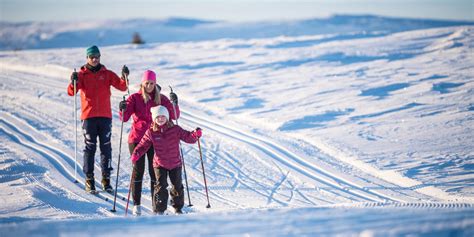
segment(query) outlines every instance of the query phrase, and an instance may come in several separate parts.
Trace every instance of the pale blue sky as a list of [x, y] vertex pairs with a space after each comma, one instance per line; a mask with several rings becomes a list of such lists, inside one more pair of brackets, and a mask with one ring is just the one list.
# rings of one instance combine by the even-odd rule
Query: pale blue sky
[[274, 20], [318, 18], [336, 14], [372, 14], [397, 17], [466, 20], [474, 21], [474, 0], [345, 0], [263, 0], [133, 0], [4, 0], [0, 0], [0, 20], [13, 22], [34, 21], [48, 21], [110, 19], [149, 18], [185, 17], [214, 20], [238, 21], [236, 22], [247, 21]]

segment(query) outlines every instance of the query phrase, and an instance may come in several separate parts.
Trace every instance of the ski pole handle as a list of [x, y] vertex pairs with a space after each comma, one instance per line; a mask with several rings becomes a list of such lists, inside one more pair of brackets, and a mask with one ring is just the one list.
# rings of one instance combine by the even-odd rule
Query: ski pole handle
[[126, 80], [127, 92], [128, 96], [130, 96], [129, 85], [129, 81], [128, 77], [129, 71], [128, 67], [125, 64], [122, 69], [122, 77], [123, 75], [125, 82]]

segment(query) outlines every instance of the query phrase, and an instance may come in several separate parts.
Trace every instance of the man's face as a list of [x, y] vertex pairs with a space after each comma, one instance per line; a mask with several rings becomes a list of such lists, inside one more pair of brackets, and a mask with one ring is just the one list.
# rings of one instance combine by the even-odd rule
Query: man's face
[[87, 58], [87, 63], [92, 66], [94, 67], [98, 65], [100, 62], [100, 55], [89, 55]]

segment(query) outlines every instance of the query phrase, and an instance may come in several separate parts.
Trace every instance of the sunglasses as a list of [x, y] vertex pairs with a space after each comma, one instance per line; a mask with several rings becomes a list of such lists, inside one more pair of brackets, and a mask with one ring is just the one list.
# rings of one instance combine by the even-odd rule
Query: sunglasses
[[100, 55], [90, 55], [89, 58], [92, 59], [100, 59]]

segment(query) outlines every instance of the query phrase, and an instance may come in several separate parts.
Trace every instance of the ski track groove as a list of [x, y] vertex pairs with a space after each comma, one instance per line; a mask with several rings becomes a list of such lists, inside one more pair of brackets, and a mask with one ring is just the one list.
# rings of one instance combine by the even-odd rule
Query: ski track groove
[[[285, 165], [332, 188], [343, 192], [354, 197], [369, 200], [369, 202], [360, 202], [348, 204], [348, 206], [379, 207], [392, 207], [429, 208], [473, 208], [474, 204], [464, 203], [439, 203], [435, 202], [415, 203], [408, 203], [358, 185], [332, 174], [326, 172], [302, 159], [295, 154], [276, 144], [270, 141], [266, 141], [251, 134], [240, 132], [233, 128], [203, 119], [193, 115], [183, 112], [186, 116], [185, 121], [195, 123], [226, 136], [249, 145], [266, 154]], [[74, 167], [74, 163], [73, 158], [67, 155], [62, 151], [38, 141], [35, 136], [20, 129], [21, 126], [15, 126], [16, 123], [8, 120], [6, 116], [2, 116], [0, 130], [19, 143], [25, 146], [31, 150], [43, 155], [62, 176], [67, 180], [73, 182], [74, 176], [60, 159], [63, 158], [64, 162], [70, 167]], [[237, 173], [222, 165], [216, 161], [220, 155], [208, 150], [206, 153], [213, 165], [212, 168], [220, 167], [236, 178], [232, 188], [236, 190], [239, 183], [245, 186], [249, 189], [261, 195], [268, 197], [268, 201], [274, 200], [278, 202], [282, 205], [288, 204], [294, 198], [290, 198], [288, 202], [280, 201], [273, 198], [287, 178], [289, 173], [279, 182], [274, 186], [270, 195], [258, 191], [258, 189], [247, 185], [242, 182], [242, 173], [250, 179], [249, 176], [229, 160], [239, 163], [232, 155], [226, 154], [228, 159], [224, 159], [228, 164], [237, 170]], [[212, 186], [209, 190], [214, 196], [213, 201], [218, 201], [227, 204], [231, 204], [235, 207], [240, 208], [245, 208], [245, 207], [224, 197], [218, 193], [213, 191]], [[298, 189], [290, 183], [292, 187], [292, 197], [295, 191], [314, 206], [316, 204], [307, 197]], [[120, 206], [124, 212], [125, 205], [118, 200], [122, 199], [117, 196], [117, 206]], [[97, 196], [103, 202], [107, 197], [100, 192]], [[184, 149], [187, 156], [196, 148]], [[195, 178], [202, 188], [198, 193], [204, 196], [203, 189], [203, 185]], [[198, 170], [199, 164], [197, 160], [193, 166], [193, 170]], [[332, 193], [330, 189], [321, 188], [321, 190], [337, 195], [339, 193]], [[28, 126], [33, 129], [33, 133], [40, 133], [35, 127]], [[10, 117], [24, 123], [14, 116], [10, 114]], [[76, 184], [80, 189], [84, 189], [82, 184]], [[289, 157], [292, 162], [284, 160]], [[83, 197], [72, 191], [72, 194]], [[145, 194], [143, 198], [150, 199]], [[328, 200], [320, 199], [321, 201], [328, 202]], [[397, 190], [398, 186], [390, 190]], [[264, 184], [259, 186], [266, 188]], [[99, 168], [96, 162], [95, 167]], [[112, 201], [110, 197], [108, 202]], [[39, 187], [46, 189], [40, 185]], [[326, 177], [319, 177], [322, 175]]]
[[[275, 184], [273, 189], [272, 189], [270, 194], [268, 195], [267, 204], [268, 206], [271, 203], [274, 198], [275, 193], [277, 193], [279, 188], [287, 178], [289, 173], [289, 170], [288, 173], [284, 176], [282, 177], [280, 181]], [[289, 201], [291, 201], [291, 196], [290, 199]], [[293, 193], [292, 190], [291, 193]]]
[[[355, 200], [350, 196], [355, 196], [362, 199], [366, 200], [370, 200], [373, 201], [372, 199], [364, 197], [354, 194], [354, 192], [348, 192], [349, 190], [342, 187], [338, 187], [337, 188], [338, 184], [333, 185], [320, 179], [319, 178], [304, 170], [302, 170], [297, 167], [288, 165], [291, 168], [293, 168], [311, 178], [323, 184], [329, 185], [329, 186], [335, 188], [332, 190], [329, 189], [325, 191], [335, 194], [339, 196], [343, 195], [342, 193], [348, 194], [349, 195], [348, 199]], [[271, 157], [275, 157], [274, 155], [259, 147], [255, 144], [250, 142], [243, 142], [247, 143], [249, 146], [253, 146]], [[285, 163], [284, 158], [279, 157], [280, 161], [282, 161], [282, 163]], [[280, 166], [276, 165], [274, 166], [278, 167]]]
[[[50, 164], [63, 176], [65, 180], [70, 181], [71, 183], [75, 183], [72, 181], [74, 176], [67, 170], [63, 164], [54, 157], [55, 156], [50, 154], [42, 148], [24, 141], [17, 133], [9, 131], [4, 126], [0, 126], [0, 131], [1, 131], [12, 139], [16, 141], [32, 151], [40, 154], [47, 159]], [[38, 187], [46, 191], [50, 191], [38, 183], [37, 186]], [[79, 184], [75, 184], [81, 189], [84, 189], [83, 185]], [[101, 196], [96, 197], [105, 201], [106, 197]], [[31, 182], [26, 175], [25, 178]], [[5, 124], [3, 120], [0, 120], [4, 124]], [[85, 196], [80, 196], [83, 197]]]
[[[25, 176], [25, 180], [26, 178], [30, 184], [34, 185], [34, 187], [38, 188], [50, 193], [55, 194], [57, 193], [47, 187], [46, 186], [47, 183], [42, 182], [33, 175], [28, 174], [28, 175]], [[69, 214], [79, 216], [83, 215], [81, 213], [72, 211], [66, 210], [53, 206], [52, 205], [41, 200], [38, 201], [40, 201], [45, 205], [57, 211], [57, 212]], [[74, 193], [75, 197], [79, 197], [83, 200], [87, 200], [80, 196]]]
[[[369, 201], [383, 201], [387, 200], [394, 201], [400, 201], [395, 198], [370, 190], [366, 190], [362, 187], [344, 179], [328, 173], [300, 158], [295, 154], [269, 141], [265, 141], [250, 134], [245, 133], [215, 122], [206, 120], [185, 112], [182, 114], [186, 116], [182, 118], [190, 123], [194, 123], [200, 126], [227, 136], [235, 140], [241, 141], [249, 146], [257, 149], [293, 169], [313, 179], [353, 196]], [[342, 187], [341, 183], [351, 188], [349, 189]]]
[[[266, 190], [266, 187], [260, 184], [260, 183], [253, 179], [240, 169], [226, 159], [222, 159], [226, 162], [231, 166], [237, 170], [237, 172], [233, 170], [223, 166], [216, 161], [218, 156], [218, 155], [213, 152], [204, 151], [205, 154], [209, 154], [204, 157], [209, 157], [209, 161], [213, 161], [213, 165], [206, 170], [213, 170], [213, 168], [219, 167], [228, 173], [230, 176], [235, 178], [233, 186], [229, 188], [223, 187], [220, 188], [208, 187], [208, 191], [216, 195], [221, 199], [220, 201], [228, 204], [232, 203], [235, 206], [241, 209], [241, 208], [245, 207], [224, 197], [224, 195], [220, 195], [213, 191], [224, 190], [231, 190], [235, 191], [238, 185], [245, 186], [245, 190], [250, 190], [264, 197], [269, 197], [266, 194], [261, 192], [249, 185], [247, 185], [243, 178], [247, 178], [253, 182], [253, 183], [262, 187], [262, 190]], [[200, 186], [199, 190], [204, 190], [204, 184], [201, 180], [196, 177], [193, 177], [193, 180]], [[202, 172], [199, 159], [197, 160], [195, 165], [192, 168], [197, 172]], [[274, 200], [284, 205], [286, 205], [286, 203], [280, 201]], [[232, 157], [228, 154], [225, 154], [229, 157]], [[199, 189], [195, 188], [193, 189], [196, 191]], [[211, 157], [216, 159], [214, 161]], [[194, 149], [193, 147], [189, 150]], [[207, 178], [214, 177], [211, 176]], [[202, 194], [202, 192], [198, 192]], [[221, 175], [225, 176], [224, 174]]]
[[[204, 158], [209, 158], [209, 161], [213, 161], [212, 165], [210, 169], [214, 168], [219, 167], [228, 172], [231, 176], [236, 178], [236, 180], [231, 188], [219, 187], [209, 187], [210, 190], [237, 190], [237, 185], [239, 184], [244, 187], [245, 190], [250, 190], [257, 194], [267, 198], [274, 193], [278, 191], [273, 188], [262, 184], [262, 182], [252, 178], [245, 172], [230, 161], [231, 160], [237, 163], [241, 163], [226, 151], [222, 152], [224, 156], [229, 159], [218, 159], [220, 160], [224, 160], [232, 168], [228, 168], [217, 162], [219, 155], [212, 150], [214, 149], [208, 150], [203, 147], [203, 152], [206, 154]], [[270, 200], [271, 199], [283, 206], [288, 206], [288, 202], [275, 199], [270, 196]], [[341, 194], [336, 192], [333, 190], [325, 190], [329, 193], [336, 196], [340, 196]], [[200, 169], [200, 164], [198, 160], [194, 166], [195, 170]], [[260, 188], [247, 185], [247, 181], [251, 181], [255, 185], [260, 187]], [[196, 179], [200, 186], [204, 187], [203, 183]], [[259, 191], [260, 189], [265, 191], [270, 190], [269, 193], [264, 193]], [[275, 164], [275, 166], [279, 169], [282, 174], [283, 172], [279, 166]], [[354, 200], [353, 198], [347, 197], [350, 200]], [[225, 198], [221, 195], [218, 195], [222, 198]], [[280, 195], [285, 196], [285, 193]], [[288, 190], [293, 191], [292, 188]], [[204, 147], [205, 147], [205, 143], [203, 143]], [[326, 203], [329, 201], [323, 201]]]
[[[13, 122], [10, 121], [5, 118], [7, 116], [3, 116], [0, 120], [1, 125], [0, 130], [8, 136], [19, 143], [35, 152], [43, 155], [50, 163], [64, 178], [77, 186], [81, 189], [84, 190], [84, 185], [79, 182], [74, 184], [74, 175], [72, 169], [68, 169], [65, 164], [60, 160], [62, 160], [68, 164], [70, 168], [75, 166], [71, 162], [72, 158], [68, 156], [61, 151], [37, 141], [35, 138], [30, 135], [24, 131], [15, 126]], [[100, 191], [98, 194], [94, 195], [95, 196], [103, 201], [108, 202], [108, 203], [113, 202], [113, 198], [108, 197]], [[117, 207], [121, 206], [124, 212], [125, 205], [117, 201]], [[35, 128], [30, 129], [30, 134], [34, 131], [37, 132]]]
[[[63, 160], [67, 162], [71, 167], [74, 167], [74, 159], [63, 152], [38, 142], [34, 138], [23, 131], [19, 131], [13, 124], [12, 122], [8, 122], [11, 128], [18, 131], [16, 133], [20, 134], [28, 140], [33, 143], [37, 144], [37, 145], [49, 150], [63, 158]], [[142, 205], [142, 211], [147, 211], [149, 215], [152, 213], [152, 209], [147, 206], [151, 206], [151, 198], [147, 195], [142, 195], [142, 204], [144, 200], [149, 205]], [[67, 176], [63, 174], [69, 170], [61, 162], [56, 162], [62, 166], [62, 173], [66, 178]], [[117, 201], [123, 200], [122, 201], [126, 200], [126, 198], [118, 193], [117, 197]], [[98, 196], [105, 200], [106, 197], [104, 197], [105, 192], [100, 192], [99, 190]], [[95, 169], [100, 171], [100, 165], [96, 162], [94, 162]], [[82, 167], [79, 161], [77, 161], [78, 168], [79, 172], [78, 173], [80, 177], [81, 175], [80, 167]], [[16, 118], [13, 114], [9, 114], [9, 116], [17, 120], [21, 120], [22, 119]], [[196, 165], [196, 169], [200, 168], [200, 164], [198, 159]], [[187, 155], [192, 149], [184, 149]], [[27, 125], [32, 129], [37, 132], [39, 131], [34, 127]], [[130, 202], [129, 209], [133, 204], [132, 198], [130, 198]], [[113, 200], [113, 194], [112, 197], [107, 197], [108, 200]], [[54, 159], [52, 155], [48, 154], [48, 157]], [[1, 122], [7, 123], [7, 120], [1, 120]], [[72, 180], [74, 180], [74, 174], [71, 174]], [[126, 171], [123, 172], [130, 175], [130, 173]], [[41, 152], [42, 154], [46, 156], [46, 153]], [[125, 204], [122, 204], [123, 208], [125, 208]], [[230, 204], [228, 201], [224, 203]], [[123, 180], [120, 178], [119, 182]], [[224, 200], [226, 198], [220, 197]], [[234, 205], [238, 206], [235, 202]]]
[[[62, 151], [39, 142], [31, 135], [19, 129], [14, 124], [14, 122], [9, 121], [5, 118], [6, 116], [2, 116], [0, 122], [7, 127], [14, 131], [11, 133], [4, 132], [11, 137], [15, 137], [19, 142], [36, 152], [43, 154], [56, 169], [67, 179], [68, 175], [71, 180], [74, 180], [74, 176], [73, 171], [70, 172], [68, 168], [57, 158], [55, 156], [56, 155], [62, 158], [69, 165], [71, 170], [74, 170], [74, 159], [63, 152]], [[142, 203], [145, 198], [148, 205], [142, 205], [142, 210], [147, 214], [151, 215], [153, 212], [151, 208], [151, 198], [147, 195], [142, 195]], [[107, 202], [113, 203], [113, 194], [106, 193], [105, 191], [99, 191], [95, 196], [100, 197], [103, 201], [108, 200]], [[126, 193], [124, 197], [118, 193], [117, 198], [116, 206], [122, 208], [125, 212], [126, 202]], [[38, 130], [34, 127], [27, 125], [30, 129], [30, 134], [38, 133]], [[30, 144], [23, 144], [21, 138], [15, 135], [23, 136]], [[96, 162], [93, 163], [96, 170], [100, 170], [100, 165]], [[8, 116], [13, 119], [17, 120], [21, 123], [20, 119], [11, 114]], [[80, 182], [75, 184], [84, 190], [84, 185]], [[79, 168], [78, 177], [82, 177], [81, 172]], [[130, 199], [129, 209], [132, 205], [132, 197]], [[82, 167], [79, 161], [77, 161], [78, 168]], [[55, 154], [55, 155], [50, 154], [49, 151]], [[0, 129], [3, 130], [4, 125]], [[224, 203], [229, 204], [229, 201]], [[232, 204], [236, 205], [238, 204], [234, 203]], [[3, 111], [2, 113], [6, 115]]]
[[[67, 162], [71, 167], [74, 167], [74, 159], [66, 154], [62, 151], [39, 142], [36, 141], [39, 139], [34, 139], [34, 138], [28, 135], [23, 131], [22, 130], [22, 135], [29, 138], [27, 138], [27, 139], [34, 143], [43, 147], [50, 150], [61, 157], [65, 159], [62, 159]], [[121, 194], [120, 194], [117, 189], [117, 200], [125, 201], [126, 197]], [[83, 179], [81, 172], [81, 167], [80, 161], [77, 161], [78, 171], [79, 177], [80, 175]], [[152, 209], [148, 207], [144, 206], [143, 207], [143, 211], [147, 211], [152, 214]], [[98, 163], [94, 161], [94, 165], [96, 171], [101, 169]], [[103, 193], [107, 196], [109, 193], [106, 192], [101, 190], [97, 190], [99, 191], [99, 196], [105, 196], [101, 194]], [[36, 127], [28, 126], [33, 130], [29, 130], [39, 133], [38, 129]], [[107, 197], [107, 199], [113, 201], [113, 194], [110, 194], [112, 197]], [[147, 200], [151, 202], [151, 198], [147, 198], [149, 199]], [[15, 118], [16, 120], [20, 120], [19, 118]], [[10, 116], [15, 117], [15, 116], [10, 114]], [[103, 197], [105, 201], [106, 197]], [[65, 170], [67, 170], [66, 167]]]
[[[209, 159], [209, 160], [213, 161], [214, 167], [219, 167], [224, 170], [228, 172], [233, 177], [235, 177], [236, 182], [242, 186], [247, 187], [244, 189], [252, 191], [261, 196], [268, 198], [270, 203], [272, 199], [273, 200], [283, 206], [287, 206], [288, 203], [277, 199], [274, 199], [272, 193], [276, 192], [276, 190], [270, 188], [272, 187], [267, 187], [266, 185], [262, 184], [262, 182], [254, 179], [245, 172], [244, 172], [233, 164], [228, 161], [228, 159], [224, 159], [232, 168], [227, 168], [220, 164], [216, 161], [218, 156], [217, 154], [212, 151], [205, 151], [205, 153], [212, 154], [212, 156], [205, 156], [211, 158], [209, 157], [215, 158], [215, 160]], [[270, 194], [262, 192], [258, 189], [247, 184], [249, 180], [255, 185], [259, 186], [262, 190], [267, 191], [265, 190], [270, 190]], [[226, 153], [224, 154], [228, 157], [232, 157], [230, 154]], [[200, 183], [201, 186], [204, 186], [203, 183]], [[220, 190], [227, 190], [224, 188]], [[233, 167], [237, 172], [232, 169]], [[229, 190], [231, 189], [227, 188]], [[209, 188], [212, 189], [214, 188]]]
[[[231, 166], [231, 169], [223, 166], [213, 159], [218, 159], [220, 153], [218, 154], [212, 149], [207, 150], [205, 147], [206, 142], [203, 142], [204, 146], [203, 150], [206, 155], [205, 158], [208, 157], [210, 161], [213, 161], [213, 167], [220, 167], [225, 170], [229, 172], [231, 176], [236, 177], [238, 182], [237, 181], [235, 185], [240, 182], [241, 185], [246, 187], [245, 189], [254, 191], [257, 194], [266, 197], [271, 193], [272, 187], [262, 184], [261, 180], [257, 180], [250, 177], [247, 173], [242, 171], [242, 169], [233, 164], [230, 160], [240, 163], [240, 162], [227, 152], [222, 150], [222, 155], [229, 159], [219, 159], [223, 160]], [[336, 189], [332, 190], [328, 189], [324, 191], [333, 195], [332, 196], [339, 197], [347, 193], [341, 193]], [[280, 200], [274, 200], [284, 206], [288, 206], [288, 203]], [[245, 184], [249, 181], [252, 181], [253, 184], [260, 187], [252, 187]], [[281, 168], [281, 167], [276, 164], [271, 168], [277, 167], [280, 173], [284, 173]], [[265, 194], [259, 191], [259, 189], [264, 190], [270, 190], [269, 194]], [[350, 196], [344, 198], [354, 201], [358, 200]], [[220, 190], [231, 190], [232, 188], [219, 187]], [[199, 181], [197, 181], [202, 186], [204, 185]], [[210, 187], [210, 189], [214, 189], [217, 187]], [[232, 170], [233, 167], [238, 173]], [[200, 165], [197, 161], [196, 166]], [[244, 180], [245, 177], [249, 180]], [[284, 196], [286, 194], [280, 194]], [[329, 201], [323, 201], [327, 203]], [[236, 189], [234, 186], [234, 190]], [[293, 190], [289, 189], [291, 191]]]

